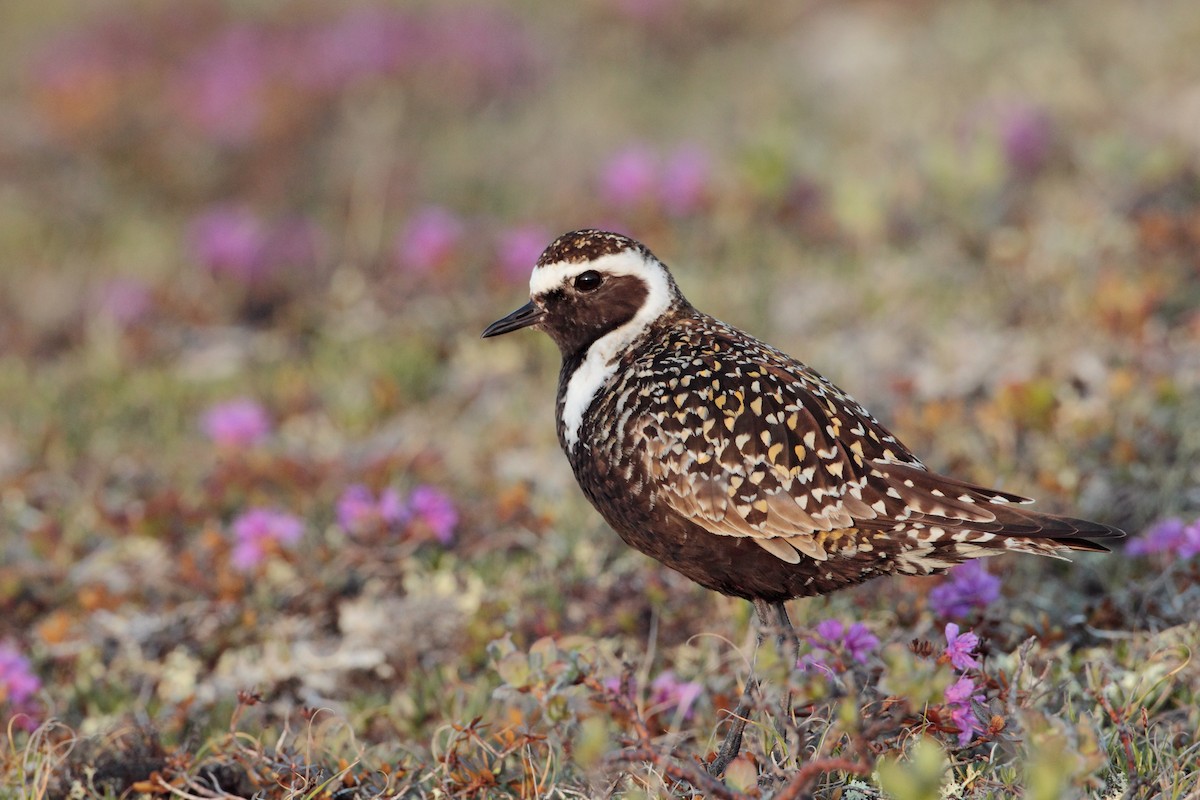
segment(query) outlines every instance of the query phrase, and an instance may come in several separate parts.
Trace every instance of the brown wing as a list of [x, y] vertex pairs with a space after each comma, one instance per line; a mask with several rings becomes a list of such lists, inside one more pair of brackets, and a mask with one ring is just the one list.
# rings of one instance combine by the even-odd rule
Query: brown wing
[[750, 537], [782, 559], [797, 562], [798, 552], [823, 560], [827, 557], [815, 533], [846, 529], [910, 531], [926, 543], [948, 535], [956, 541], [987, 541], [999, 536], [1066, 538], [1085, 536], [1108, 538], [1112, 529], [1081, 521], [1036, 514], [1007, 506], [1030, 500], [933, 474], [857, 402], [808, 367], [765, 345], [749, 352], [740, 336], [736, 345], [718, 335], [705, 341], [704, 352], [696, 354], [677, 394], [664, 397], [639, 420], [636, 428], [646, 434], [645, 468], [659, 489], [655, 498], [717, 535]]

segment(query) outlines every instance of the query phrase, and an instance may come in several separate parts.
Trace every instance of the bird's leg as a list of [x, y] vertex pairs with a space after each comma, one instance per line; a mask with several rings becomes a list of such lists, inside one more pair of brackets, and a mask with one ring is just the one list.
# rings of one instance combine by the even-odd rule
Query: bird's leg
[[[754, 600], [753, 603], [757, 614], [758, 628], [754, 655], [751, 660], [751, 670], [746, 682], [739, 704], [734, 712], [732, 724], [716, 756], [708, 766], [709, 775], [718, 776], [723, 774], [728, 765], [740, 752], [744, 732], [754, 705], [753, 695], [759, 685], [754, 669], [758, 648], [762, 645], [766, 631], [773, 626], [772, 617], [782, 620], [781, 626], [786, 625], [787, 630], [792, 631], [784, 603], [768, 603], [762, 600]], [[783, 640], [780, 633], [780, 648]]]
[[[776, 641], [779, 655], [787, 666], [788, 674], [795, 669], [799, 658], [799, 639], [792, 625], [784, 602], [780, 601], [771, 603], [756, 600], [756, 608], [759, 602], [766, 608], [759, 611], [761, 619], [764, 614], [774, 618], [774, 628], [776, 632]], [[782, 739], [787, 742], [785, 722], [791, 719], [792, 701], [790, 686], [786, 684], [781, 705], [781, 716], [777, 722], [776, 729]]]

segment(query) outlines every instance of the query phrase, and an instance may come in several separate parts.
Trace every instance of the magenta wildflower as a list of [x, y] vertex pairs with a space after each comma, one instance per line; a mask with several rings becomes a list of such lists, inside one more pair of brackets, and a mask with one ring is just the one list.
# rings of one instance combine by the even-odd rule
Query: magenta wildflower
[[[651, 682], [648, 702], [654, 712], [664, 712], [681, 713], [684, 719], [692, 719], [693, 707], [702, 692], [702, 686], [697, 682], [679, 681], [672, 670], [666, 670], [660, 674]], [[619, 677], [608, 677], [601, 682], [604, 688], [614, 693], [621, 693], [623, 680]], [[631, 684], [628, 688], [631, 700], [636, 690]]]
[[349, 9], [337, 17], [317, 26], [301, 39], [301, 46], [289, 53], [288, 63], [280, 65], [304, 81], [321, 89], [336, 90], [360, 80], [386, 75], [395, 72], [413, 59], [422, 34], [412, 16], [390, 8], [368, 6]]
[[186, 64], [175, 91], [182, 114], [204, 134], [221, 144], [238, 145], [246, 144], [258, 134], [264, 117], [264, 101], [271, 75], [266, 53], [270, 50], [264, 32], [249, 26], [242, 25], [230, 27], [217, 36]]
[[959, 634], [959, 626], [952, 622], [946, 624], [945, 633], [947, 644], [945, 655], [956, 670], [964, 670], [979, 667], [979, 662], [972, 656], [979, 644], [978, 636], [972, 632]]
[[218, 205], [194, 218], [189, 226], [187, 237], [192, 258], [215, 276], [230, 278], [244, 284], [254, 284], [273, 275], [281, 268], [308, 265], [316, 260], [324, 238], [320, 229], [311, 220], [298, 216], [270, 224], [246, 207], [232, 205]]
[[193, 258], [213, 275], [230, 277], [245, 283], [252, 283], [266, 276], [269, 270], [266, 255], [270, 233], [260, 218], [248, 209], [239, 206], [224, 205], [214, 207], [193, 219], [189, 226], [187, 238]]
[[699, 210], [708, 199], [711, 179], [711, 162], [707, 153], [701, 148], [691, 145], [681, 147], [668, 157], [663, 167], [659, 188], [660, 199], [666, 211], [675, 216], [684, 216]]
[[539, 256], [550, 240], [548, 232], [539, 226], [529, 225], [509, 229], [501, 234], [498, 244], [498, 257], [501, 273], [506, 279], [514, 281], [526, 281]]
[[691, 719], [693, 712], [693, 706], [701, 694], [702, 688], [698, 682], [691, 682], [679, 681], [672, 670], [665, 670], [650, 683], [651, 694], [649, 703], [654, 707], [671, 710], [675, 713], [681, 714], [684, 719]]
[[101, 287], [95, 299], [100, 313], [107, 317], [122, 327], [134, 325], [143, 319], [152, 308], [152, 293], [147, 284], [137, 278], [119, 277], [111, 280]]
[[509, 13], [486, 4], [466, 5], [445, 3], [433, 5], [424, 22], [423, 68], [444, 73], [453, 72], [457, 73], [451, 80], [463, 82], [459, 90], [486, 89], [494, 96], [507, 89], [521, 85], [536, 63], [536, 49], [529, 40], [522, 25]]
[[249, 571], [257, 567], [271, 551], [281, 546], [287, 546], [297, 543], [303, 532], [303, 522], [298, 518], [285, 512], [264, 508], [254, 508], [235, 518], [231, 526], [235, 541], [232, 556], [233, 566], [240, 571]]
[[395, 254], [398, 262], [406, 270], [414, 274], [425, 275], [437, 271], [446, 265], [457, 251], [464, 234], [465, 226], [458, 216], [444, 208], [433, 206], [424, 209], [413, 216], [396, 239]]
[[3, 711], [0, 720], [6, 723], [10, 720], [16, 719], [16, 725], [28, 731], [36, 730], [37, 722], [34, 695], [41, 687], [41, 681], [32, 671], [29, 660], [12, 645], [8, 643], [0, 643], [0, 707]]
[[336, 511], [338, 523], [347, 533], [358, 534], [378, 528], [390, 528], [400, 523], [405, 517], [407, 513], [396, 490], [392, 488], [384, 488], [377, 497], [366, 486], [356, 484], [347, 487], [338, 500]]
[[647, 147], [636, 145], [620, 151], [612, 156], [603, 166], [600, 177], [600, 191], [605, 202], [611, 206], [622, 208], [636, 207], [642, 205], [654, 196], [659, 178], [659, 171], [656, 157]]
[[1010, 172], [1018, 176], [1031, 177], [1041, 171], [1050, 157], [1053, 141], [1053, 131], [1050, 119], [1043, 110], [1028, 105], [1019, 105], [1005, 110], [1001, 119], [999, 132], [1001, 147]]
[[450, 497], [432, 486], [422, 485], [413, 490], [408, 499], [409, 520], [425, 526], [443, 546], [453, 542], [455, 528], [458, 522], [458, 513]]
[[294, 216], [275, 222], [270, 228], [264, 242], [262, 256], [267, 273], [279, 267], [293, 267], [310, 265], [316, 261], [325, 241], [324, 233], [315, 222], [303, 216]]
[[960, 618], [965, 616], [974, 608], [983, 608], [996, 600], [999, 596], [1000, 579], [988, 573], [981, 559], [966, 562], [949, 570], [944, 581], [929, 592], [929, 604], [938, 615], [944, 618]]
[[[841, 667], [838, 657], [842, 654], [859, 663], [865, 663], [871, 653], [879, 644], [879, 640], [861, 623], [854, 623], [847, 628], [841, 620], [829, 619], [818, 624], [815, 629], [817, 636], [808, 638], [808, 642], [817, 652], [803, 656], [797, 663], [798, 668], [815, 670], [831, 675], [835, 672], [835, 667]], [[833, 656], [835, 661], [831, 664], [825, 660], [825, 656]]]
[[201, 426], [205, 434], [218, 445], [231, 448], [252, 446], [259, 444], [266, 439], [271, 430], [272, 424], [267, 412], [257, 401], [247, 398], [240, 398], [212, 406], [202, 415]]
[[1126, 553], [1139, 556], [1157, 553], [1169, 553], [1184, 559], [1189, 559], [1200, 554], [1200, 518], [1190, 523], [1185, 523], [1180, 517], [1171, 517], [1154, 523], [1139, 537], [1130, 541], [1125, 548]]
[[958, 730], [958, 743], [960, 747], [966, 746], [973, 738], [975, 733], [983, 730], [972, 708], [972, 702], [984, 702], [985, 696], [977, 693], [977, 688], [972, 678], [965, 675], [945, 690], [944, 697], [945, 705], [951, 709], [951, 717]]

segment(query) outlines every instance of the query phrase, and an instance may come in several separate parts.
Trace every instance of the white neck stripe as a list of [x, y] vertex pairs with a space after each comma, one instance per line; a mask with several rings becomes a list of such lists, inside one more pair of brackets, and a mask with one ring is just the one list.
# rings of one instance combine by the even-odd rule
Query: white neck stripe
[[578, 443], [584, 415], [618, 367], [617, 359], [626, 348], [644, 333], [646, 328], [670, 308], [674, 297], [665, 267], [655, 260], [646, 258], [636, 251], [628, 250], [620, 253], [607, 255], [589, 262], [562, 262], [537, 268], [531, 278], [531, 293], [533, 297], [561, 286], [563, 281], [589, 269], [593, 269], [607, 275], [635, 275], [644, 281], [647, 293], [641, 307], [629, 321], [601, 337], [590, 345], [582, 362], [569, 379], [562, 410], [565, 445], [569, 454]]

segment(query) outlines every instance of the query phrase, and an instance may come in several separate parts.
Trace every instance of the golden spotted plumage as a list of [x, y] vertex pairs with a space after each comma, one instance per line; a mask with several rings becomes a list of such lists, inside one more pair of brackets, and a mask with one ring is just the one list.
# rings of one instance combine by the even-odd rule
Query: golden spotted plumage
[[626, 542], [708, 587], [731, 595], [776, 602], [792, 597], [823, 593], [887, 573], [931, 574], [968, 559], [1010, 550], [1054, 556], [1067, 549], [1104, 550], [1096, 541], [1122, 536], [1116, 529], [1078, 519], [1036, 513], [1021, 506], [1031, 500], [932, 473], [858, 402], [805, 364], [695, 309], [684, 298], [664, 265], [642, 245], [615, 234], [581, 230], [561, 237], [543, 254], [531, 280], [532, 304], [490, 327], [486, 335], [534, 324], [554, 337], [563, 354], [558, 403], [559, 438], [584, 493]]

